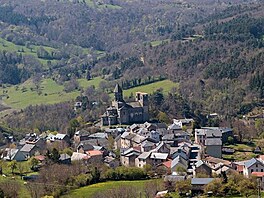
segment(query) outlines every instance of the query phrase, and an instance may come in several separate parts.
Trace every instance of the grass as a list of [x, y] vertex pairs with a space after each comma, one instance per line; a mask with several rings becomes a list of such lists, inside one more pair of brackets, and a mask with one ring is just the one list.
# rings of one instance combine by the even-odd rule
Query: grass
[[166, 94], [171, 91], [171, 89], [175, 87], [178, 88], [179, 86], [179, 84], [177, 83], [175, 83], [169, 80], [164, 80], [156, 82], [149, 84], [140, 86], [125, 90], [124, 91], [124, 96], [128, 97], [132, 95], [134, 96], [135, 94], [135, 92], [145, 92], [149, 94], [150, 94], [161, 88], [163, 89], [163, 93]]
[[[2, 170], [4, 175], [6, 175], [6, 177], [2, 177], [4, 176], [0, 175], [0, 183], [3, 182], [14, 180], [18, 182], [20, 185], [19, 196], [17, 197], [22, 198], [26, 198], [31, 197], [29, 192], [24, 184], [24, 182], [18, 174], [18, 170], [15, 170], [15, 175], [12, 175], [11, 168], [10, 170], [9, 164], [12, 162], [5, 161], [1, 161]], [[23, 164], [23, 165], [25, 168], [25, 172], [27, 172], [27, 175], [34, 174], [36, 174], [36, 172], [32, 172], [30, 169], [30, 166], [29, 161], [26, 161], [22, 162], [16, 162], [19, 164]]]
[[233, 144], [235, 145], [231, 145], [225, 146], [231, 148], [235, 150], [235, 153], [231, 155], [223, 155], [223, 158], [229, 160], [233, 160], [238, 161], [247, 160], [257, 156], [257, 154], [253, 153], [253, 151], [256, 145], [254, 144], [250, 145], [246, 144]]
[[170, 42], [170, 39], [165, 39], [167, 40], [161, 40], [153, 41], [151, 42], [151, 46], [154, 47], [158, 46], [166, 42]]
[[[3, 50], [13, 52], [21, 53], [23, 55], [31, 55], [37, 58], [42, 64], [46, 65], [48, 60], [40, 58], [37, 57], [37, 50], [41, 47], [43, 47], [47, 52], [52, 53], [50, 52], [57, 50], [54, 48], [49, 47], [45, 46], [42, 46], [30, 45], [31, 50], [25, 46], [19, 45], [17, 45], [4, 39], [0, 37], [0, 50]], [[49, 60], [52, 62], [56, 62], [58, 60]]]
[[[26, 107], [30, 105], [45, 104], [53, 104], [71, 100], [76, 98], [79, 94], [78, 90], [71, 92], [67, 93], [63, 90], [65, 86], [57, 84], [57, 83], [51, 79], [45, 79], [41, 82], [40, 89], [40, 93], [36, 90], [34, 85], [33, 85], [32, 81], [28, 81], [18, 86], [13, 86], [5, 88], [0, 88], [0, 94], [7, 92], [2, 95], [3, 102], [14, 109], [21, 109]], [[102, 80], [102, 79], [98, 77], [88, 81], [85, 79], [80, 79], [78, 80], [81, 87], [85, 89], [89, 86], [93, 85], [97, 88]]]
[[103, 192], [109, 189], [117, 188], [121, 186], [129, 186], [138, 188], [142, 193], [144, 186], [144, 184], [149, 181], [151, 180], [138, 180], [136, 181], [113, 181], [100, 183], [84, 187], [74, 190], [67, 195], [63, 196], [65, 198], [89, 198], [99, 192]]

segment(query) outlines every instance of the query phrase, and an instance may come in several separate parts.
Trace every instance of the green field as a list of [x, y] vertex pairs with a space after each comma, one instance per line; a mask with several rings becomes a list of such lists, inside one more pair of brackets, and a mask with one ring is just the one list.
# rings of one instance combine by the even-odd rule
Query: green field
[[96, 184], [84, 187], [74, 190], [67, 195], [63, 196], [65, 198], [89, 198], [93, 196], [95, 194], [99, 192], [103, 192], [109, 189], [117, 188], [118, 187], [122, 185], [123, 186], [127, 186], [136, 187], [142, 191], [143, 192], [144, 185], [145, 183], [151, 181], [149, 180], [140, 180], [138, 181], [113, 181], [101, 183]]
[[[50, 79], [46, 79], [41, 82], [40, 89], [41, 93], [39, 94], [32, 82], [33, 81], [28, 81], [18, 86], [13, 86], [5, 88], [0, 88], [0, 92], [4, 103], [9, 106], [15, 109], [19, 109], [24, 108], [30, 105], [45, 104], [53, 104], [74, 99], [80, 94], [78, 90], [71, 92], [67, 93], [63, 90], [64, 86], [58, 84], [54, 81]], [[80, 79], [78, 80], [81, 87], [86, 88], [89, 86], [93, 85], [97, 88], [102, 79], [98, 77], [88, 81], [84, 79]]]
[[159, 40], [150, 42], [152, 47], [155, 47], [160, 45], [164, 43], [169, 43], [170, 41], [170, 39], [165, 39], [167, 40]]
[[235, 150], [235, 153], [231, 155], [223, 155], [223, 159], [224, 158], [228, 160], [233, 160], [237, 161], [248, 160], [252, 158], [258, 156], [253, 151], [256, 146], [255, 142], [254, 144], [250, 145], [244, 144], [239, 144], [229, 145], [225, 147], [231, 148]]
[[[4, 39], [0, 37], [0, 50], [4, 50], [7, 51], [20, 53], [24, 55], [31, 55], [37, 58], [42, 64], [46, 65], [48, 60], [40, 58], [37, 57], [37, 50], [41, 47], [43, 47], [47, 52], [52, 53], [50, 52], [57, 50], [54, 48], [49, 47], [45, 46], [42, 46], [30, 45], [30, 49], [25, 46], [19, 45], [17, 45]], [[49, 60], [52, 62], [56, 62], [56, 60]]]
[[[75, 99], [81, 92], [77, 90], [72, 92], [66, 93], [64, 90], [64, 86], [57, 83], [51, 79], [44, 79], [41, 83], [39, 88], [37, 91], [34, 84], [29, 80], [20, 85], [7, 87], [3, 88], [0, 88], [0, 99], [2, 98], [3, 103], [8, 106], [14, 109], [21, 109], [26, 107], [30, 105], [47, 104], [53, 104], [71, 100]], [[163, 81], [156, 82], [146, 85], [135, 87], [124, 91], [124, 96], [129, 97], [132, 93], [133, 97], [137, 91], [152, 93], [158, 89], [162, 88], [165, 95], [174, 87], [178, 88], [178, 84], [168, 80], [161, 80]], [[97, 77], [93, 79], [88, 81], [85, 79], [78, 79], [79, 85], [84, 89], [92, 85], [98, 88], [100, 83], [104, 79]], [[113, 96], [113, 94], [110, 95]]]
[[164, 80], [160, 81], [149, 84], [136, 87], [126, 90], [124, 90], [124, 96], [128, 97], [131, 96], [131, 93], [134, 97], [136, 91], [137, 92], [145, 92], [150, 94], [161, 88], [162, 88], [164, 94], [166, 94], [171, 91], [171, 89], [175, 87], [176, 88], [178, 89], [179, 85], [178, 83], [175, 83], [169, 80]]

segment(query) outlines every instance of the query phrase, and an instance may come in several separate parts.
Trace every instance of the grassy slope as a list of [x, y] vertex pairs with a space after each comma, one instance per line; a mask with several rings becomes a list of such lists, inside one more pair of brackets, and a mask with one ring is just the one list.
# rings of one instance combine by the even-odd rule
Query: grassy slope
[[124, 96], [130, 97], [129, 96], [132, 94], [134, 97], [135, 92], [145, 92], [150, 94], [161, 88], [163, 89], [163, 93], [166, 94], [174, 87], [178, 88], [179, 86], [179, 84], [177, 83], [175, 83], [169, 80], [164, 80], [153, 83], [136, 87], [126, 90], [124, 90]]
[[[51, 79], [46, 79], [42, 81], [40, 88], [41, 92], [40, 96], [35, 89], [31, 81], [27, 81], [19, 86], [13, 86], [5, 88], [0, 88], [0, 96], [3, 95], [3, 102], [7, 105], [15, 109], [19, 109], [24, 108], [30, 105], [45, 104], [53, 104], [61, 102], [68, 101], [74, 99], [79, 95], [79, 91], [75, 91], [68, 93], [63, 91], [64, 87], [63, 85], [59, 85]], [[147, 92], [148, 93], [152, 93], [158, 89], [163, 87], [163, 93], [166, 94], [174, 87], [178, 88], [178, 84], [168, 80], [165, 80], [157, 82], [140, 86], [126, 90], [124, 90], [124, 96], [129, 97], [132, 92], [133, 96], [137, 91]], [[100, 83], [103, 79], [98, 77], [88, 81], [85, 79], [80, 79], [78, 80], [81, 87], [85, 89], [89, 86], [93, 85], [98, 88]], [[8, 94], [3, 94], [5, 90]], [[8, 95], [8, 98], [5, 96]]]
[[85, 187], [83, 187], [73, 191], [64, 197], [65, 198], [88, 198], [92, 197], [95, 193], [100, 192], [102, 192], [112, 188], [116, 188], [120, 186], [121, 185], [136, 187], [142, 191], [143, 191], [144, 184], [150, 180], [140, 180], [138, 181], [115, 181], [100, 183], [92, 185]]
[[234, 144], [236, 145], [231, 145], [225, 146], [231, 148], [235, 150], [235, 153], [232, 155], [224, 155], [222, 156], [226, 159], [232, 159], [236, 161], [239, 161], [251, 159], [251, 158], [256, 157], [256, 154], [253, 153], [254, 148], [255, 150], [256, 144], [249, 145], [243, 144]]
[[[33, 45], [29, 46], [33, 49], [32, 50], [24, 46], [17, 45], [2, 38], [0, 38], [0, 50], [2, 50], [21, 53], [24, 55], [31, 55], [35, 57], [43, 64], [47, 64], [47, 61], [49, 60], [38, 58], [37, 55], [37, 51], [40, 46]], [[56, 49], [50, 47], [44, 46], [42, 46], [44, 49], [50, 53]], [[51, 62], [55, 62], [57, 60], [50, 60]]]
[[[3, 91], [4, 90], [8, 90], [7, 95], [8, 93], [9, 98], [5, 97], [3, 99], [4, 103], [12, 107], [13, 108], [18, 109], [26, 107], [30, 105], [45, 104], [53, 104], [74, 99], [79, 95], [79, 91], [75, 91], [73, 92], [67, 93], [62, 90], [64, 89], [63, 85], [59, 85], [54, 81], [50, 79], [45, 79], [41, 84], [41, 92], [42, 92], [39, 96], [36, 90], [31, 90], [34, 86], [31, 81], [28, 81], [18, 86], [12, 86], [8, 88], [2, 89], [4, 88], [0, 88], [0, 92], [2, 95]], [[99, 87], [99, 83], [103, 80], [100, 78], [95, 78], [95, 79], [88, 81], [84, 79], [80, 79], [79, 82], [81, 87], [85, 88], [89, 86], [94, 85], [95, 87]], [[23, 86], [27, 90], [23, 92]]]

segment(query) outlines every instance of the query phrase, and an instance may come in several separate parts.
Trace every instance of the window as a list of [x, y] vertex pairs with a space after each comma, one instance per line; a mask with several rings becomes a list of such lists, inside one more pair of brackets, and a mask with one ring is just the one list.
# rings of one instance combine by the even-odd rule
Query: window
[[251, 174], [253, 171], [253, 169], [251, 169]]
[[263, 172], [263, 169], [261, 169], [261, 172]]
[[256, 167], [258, 167], [258, 164], [256, 164]]

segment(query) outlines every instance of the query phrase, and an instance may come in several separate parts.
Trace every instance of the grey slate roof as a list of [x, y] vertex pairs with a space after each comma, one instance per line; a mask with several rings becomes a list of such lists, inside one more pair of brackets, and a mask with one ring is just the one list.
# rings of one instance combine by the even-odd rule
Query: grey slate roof
[[205, 130], [206, 137], [208, 138], [209, 136], [209, 138], [212, 137], [212, 138], [217, 137], [222, 137], [222, 133], [218, 128], [217, 130], [213, 129], [214, 130], [209, 129], [207, 130]]
[[192, 178], [191, 183], [193, 185], [206, 185], [214, 180], [214, 178]]
[[183, 165], [187, 168], [188, 165], [186, 160], [180, 156], [177, 156], [171, 163], [171, 168], [175, 167], [178, 163], [182, 164]]
[[137, 157], [140, 159], [146, 159], [150, 156], [151, 152], [144, 152]]
[[208, 146], [218, 145], [222, 145], [222, 141], [221, 138], [209, 138], [205, 140], [205, 145]]
[[19, 150], [22, 152], [29, 152], [36, 146], [33, 144], [26, 144]]
[[250, 168], [253, 164], [257, 163], [262, 165], [263, 167], [264, 165], [264, 164], [255, 158], [252, 158], [252, 159], [246, 162], [245, 161], [245, 166], [246, 168]]

